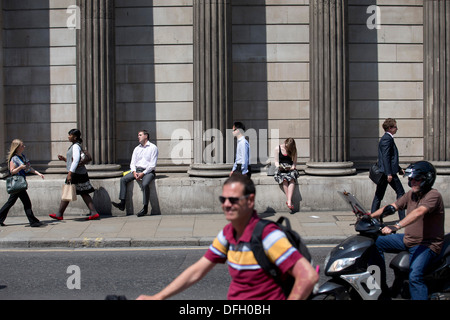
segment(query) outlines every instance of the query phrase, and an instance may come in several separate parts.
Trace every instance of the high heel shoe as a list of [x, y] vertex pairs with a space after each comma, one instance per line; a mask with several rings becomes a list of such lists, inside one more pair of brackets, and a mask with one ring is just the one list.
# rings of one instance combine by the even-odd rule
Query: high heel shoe
[[63, 216], [58, 217], [58, 216], [55, 215], [57, 214], [49, 214], [49, 217], [53, 219], [60, 220], [60, 221], [63, 220]]
[[288, 202], [286, 202], [287, 207], [291, 210], [294, 210], [294, 206], [292, 205], [288, 205]]
[[98, 213], [97, 213], [93, 215], [91, 215], [86, 219], [88, 220], [92, 220], [96, 219], [100, 217]]

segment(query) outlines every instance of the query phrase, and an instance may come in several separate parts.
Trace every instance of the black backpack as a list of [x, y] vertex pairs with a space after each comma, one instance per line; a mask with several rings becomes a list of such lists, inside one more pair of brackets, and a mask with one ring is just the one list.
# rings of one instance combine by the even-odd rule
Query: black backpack
[[[269, 274], [273, 277], [277, 283], [281, 286], [286, 297], [290, 294], [295, 280], [289, 273], [286, 278], [281, 278], [281, 273], [277, 266], [270, 262], [264, 250], [262, 242], [262, 233], [264, 228], [270, 223], [275, 223], [286, 235], [291, 244], [310, 262], [312, 260], [310, 252], [297, 232], [292, 230], [289, 219], [285, 217], [281, 217], [275, 222], [270, 220], [262, 219], [256, 225], [251, 238], [251, 249], [259, 265]], [[287, 225], [282, 225], [284, 220]]]

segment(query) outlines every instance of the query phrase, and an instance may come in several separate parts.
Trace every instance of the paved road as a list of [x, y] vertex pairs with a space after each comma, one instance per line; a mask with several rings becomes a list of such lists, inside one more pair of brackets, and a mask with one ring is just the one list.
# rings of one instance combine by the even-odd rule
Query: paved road
[[[41, 250], [17, 249], [13, 250], [7, 249], [0, 250], [0, 300], [11, 299], [17, 300], [28, 299], [34, 300], [51, 299], [73, 300], [78, 299], [87, 300], [91, 299], [102, 300], [109, 294], [124, 295], [130, 299], [134, 299], [141, 293], [151, 294], [161, 289], [183, 270], [204, 254], [206, 247], [179, 248], [91, 249], [61, 249]], [[230, 280], [226, 265], [218, 265], [200, 282], [186, 291], [176, 296], [176, 300], [225, 300]], [[321, 245], [310, 248], [317, 264], [321, 265], [326, 255], [330, 250], [332, 246]], [[76, 288], [77, 282], [74, 277], [76, 273], [80, 274], [80, 289]], [[71, 266], [78, 266], [80, 270], [70, 269]], [[68, 283], [73, 289], [68, 289]], [[326, 281], [324, 277], [320, 281]]]

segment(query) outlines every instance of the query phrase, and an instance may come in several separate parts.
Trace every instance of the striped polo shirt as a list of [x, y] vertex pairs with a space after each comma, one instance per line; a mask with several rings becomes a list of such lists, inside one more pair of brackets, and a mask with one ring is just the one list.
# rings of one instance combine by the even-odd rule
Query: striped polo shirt
[[[251, 237], [254, 229], [257, 223], [260, 219], [255, 212], [254, 212], [240, 239], [236, 241], [231, 223], [225, 226], [214, 240], [205, 254], [205, 257], [214, 263], [227, 263], [232, 280], [229, 289], [227, 299], [232, 300], [280, 300], [285, 299], [282, 289], [271, 276], [266, 273], [258, 264], [250, 246]], [[274, 224], [269, 224], [264, 228], [263, 235], [263, 246], [265, 251], [271, 262], [279, 268], [283, 274], [286, 274], [302, 256], [290, 243], [283, 232]]]

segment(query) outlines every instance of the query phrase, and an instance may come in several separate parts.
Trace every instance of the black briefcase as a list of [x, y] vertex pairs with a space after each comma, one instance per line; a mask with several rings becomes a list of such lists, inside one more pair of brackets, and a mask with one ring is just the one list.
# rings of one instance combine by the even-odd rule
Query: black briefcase
[[370, 168], [369, 173], [369, 177], [374, 183], [378, 185], [384, 174], [382, 171], [381, 173], [377, 163], [374, 163]]

